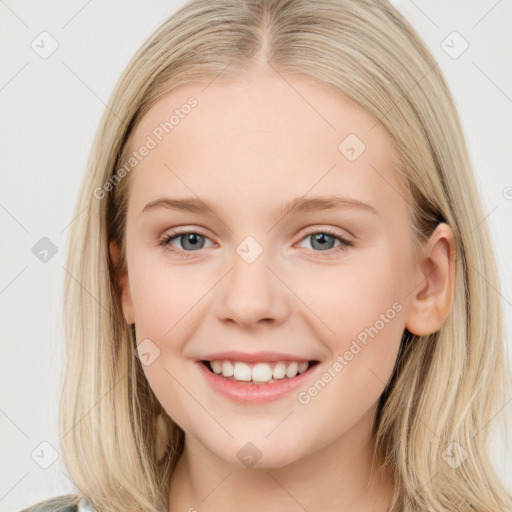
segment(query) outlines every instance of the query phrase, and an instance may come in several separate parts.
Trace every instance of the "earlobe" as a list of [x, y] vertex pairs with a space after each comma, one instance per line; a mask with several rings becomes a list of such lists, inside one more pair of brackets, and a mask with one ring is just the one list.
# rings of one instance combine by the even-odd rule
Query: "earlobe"
[[445, 223], [440, 223], [423, 248], [421, 263], [417, 276], [420, 283], [412, 293], [405, 327], [412, 333], [421, 336], [433, 333], [440, 329], [446, 318], [450, 309], [454, 292], [456, 251], [453, 230]]
[[[128, 324], [131, 325], [135, 323], [134, 314], [130, 288], [127, 271], [119, 271], [116, 276], [118, 288], [121, 294], [121, 302], [123, 313]], [[109, 251], [115, 268], [119, 262], [120, 256], [120, 249], [114, 241], [111, 241], [109, 245]]]

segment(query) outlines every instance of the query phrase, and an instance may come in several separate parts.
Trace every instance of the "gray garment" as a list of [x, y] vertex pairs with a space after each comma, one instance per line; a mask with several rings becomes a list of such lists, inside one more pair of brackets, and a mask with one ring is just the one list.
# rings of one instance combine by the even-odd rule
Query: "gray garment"
[[[21, 512], [84, 512], [88, 509], [82, 509], [80, 501], [77, 505], [78, 496], [71, 494], [58, 496], [42, 501], [22, 510]], [[90, 512], [93, 509], [89, 509]]]
[[[68, 494], [51, 498], [40, 502], [22, 510], [21, 512], [96, 512], [96, 509], [93, 508], [90, 502], [86, 497], [78, 501], [78, 496], [72, 494]], [[161, 512], [167, 512], [164, 508]]]

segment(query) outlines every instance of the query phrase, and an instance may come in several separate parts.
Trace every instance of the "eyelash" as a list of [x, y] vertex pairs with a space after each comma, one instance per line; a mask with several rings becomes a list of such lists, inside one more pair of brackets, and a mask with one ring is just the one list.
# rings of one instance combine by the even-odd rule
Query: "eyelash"
[[[191, 234], [197, 234], [206, 238], [209, 238], [199, 231], [175, 231], [164, 236], [160, 241], [159, 246], [163, 246], [165, 251], [177, 254], [180, 257], [188, 258], [192, 252], [198, 252], [196, 251], [188, 251], [179, 250], [170, 245], [171, 241], [184, 235]], [[354, 244], [350, 241], [336, 233], [334, 230], [328, 228], [307, 233], [301, 240], [301, 242], [312, 235], [319, 234], [326, 234], [340, 241], [341, 245], [335, 248], [324, 251], [313, 251], [318, 253], [326, 252], [330, 255], [337, 254], [342, 251], [346, 251], [348, 247], [352, 247]]]

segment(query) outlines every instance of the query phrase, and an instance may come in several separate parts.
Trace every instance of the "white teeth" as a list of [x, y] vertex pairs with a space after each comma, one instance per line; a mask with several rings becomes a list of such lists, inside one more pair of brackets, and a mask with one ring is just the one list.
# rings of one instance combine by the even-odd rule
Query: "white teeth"
[[210, 367], [214, 373], [222, 376], [228, 378], [233, 381], [238, 381], [268, 383], [274, 382], [277, 380], [287, 378], [293, 378], [300, 374], [305, 372], [309, 367], [309, 362], [305, 361], [300, 363], [296, 361], [290, 362], [283, 361], [275, 363], [258, 363], [251, 365], [241, 362], [234, 362], [227, 360], [210, 361]]
[[234, 369], [232, 364], [228, 361], [224, 361], [222, 364], [222, 373], [224, 377], [228, 377], [233, 376], [234, 372]]
[[286, 374], [288, 378], [292, 378], [296, 376], [298, 371], [298, 364], [297, 362], [293, 362], [287, 367]]
[[215, 373], [217, 374], [221, 373], [222, 369], [222, 365], [221, 361], [212, 361], [211, 363], [211, 367], [214, 372]]
[[299, 374], [302, 373], [308, 369], [309, 363], [307, 362], [303, 362], [299, 364], [298, 368], [298, 372]]
[[236, 362], [234, 366], [234, 375], [235, 380], [248, 381], [252, 380], [251, 379], [251, 367], [245, 363], [241, 362]]
[[273, 370], [273, 378], [276, 379], [281, 379], [285, 377], [286, 371], [286, 366], [284, 363], [280, 362], [278, 363], [277, 363]]
[[273, 373], [270, 365], [264, 363], [260, 363], [255, 365], [252, 369], [252, 380], [257, 381], [263, 382], [267, 382], [271, 380], [273, 376]]

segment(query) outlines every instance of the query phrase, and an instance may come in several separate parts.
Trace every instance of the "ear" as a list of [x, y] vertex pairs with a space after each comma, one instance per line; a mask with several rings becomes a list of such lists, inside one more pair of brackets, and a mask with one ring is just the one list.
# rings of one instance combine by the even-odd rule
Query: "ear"
[[[116, 277], [118, 286], [121, 291], [121, 300], [123, 313], [128, 324], [131, 325], [135, 323], [134, 316], [133, 304], [132, 302], [127, 270], [125, 270], [118, 273]], [[115, 266], [117, 266], [120, 258], [120, 249], [114, 241], [111, 241], [109, 245], [110, 254]]]
[[420, 284], [411, 293], [412, 297], [409, 306], [406, 321], [406, 328], [413, 334], [421, 336], [433, 333], [440, 329], [450, 310], [454, 290], [456, 253], [454, 235], [452, 229], [445, 223], [440, 223], [422, 249], [420, 264], [415, 277]]

